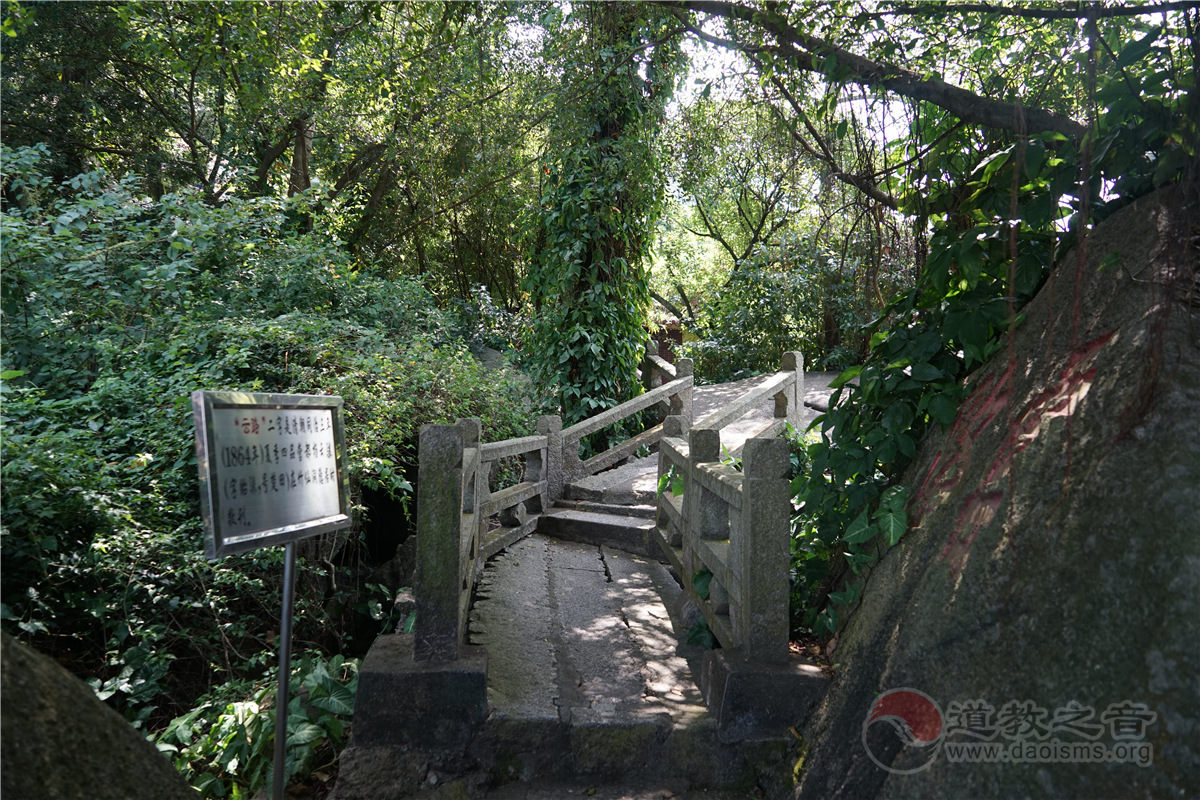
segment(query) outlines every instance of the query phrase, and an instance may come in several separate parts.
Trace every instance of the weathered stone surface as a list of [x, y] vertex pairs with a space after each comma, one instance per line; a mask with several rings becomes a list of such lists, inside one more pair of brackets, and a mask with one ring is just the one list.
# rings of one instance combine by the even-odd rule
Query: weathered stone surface
[[538, 532], [558, 539], [591, 545], [612, 547], [645, 556], [657, 556], [647, 536], [654, 526], [654, 521], [638, 517], [581, 511], [567, 508], [553, 508], [538, 519]]
[[448, 662], [415, 660], [413, 650], [413, 637], [401, 634], [380, 636], [369, 651], [361, 666], [355, 704], [354, 739], [359, 746], [398, 746], [419, 748], [428, 752], [464, 753], [475, 728], [486, 718], [487, 661], [485, 652], [479, 647], [461, 646], [459, 660]]
[[610, 470], [576, 480], [565, 489], [565, 497], [569, 499], [628, 505], [655, 502], [657, 486], [657, 455], [631, 459], [625, 464]]
[[789, 585], [791, 493], [788, 478], [790, 464], [787, 444], [781, 439], [756, 439], [746, 442], [742, 491], [743, 503], [740, 521], [731, 532], [730, 567], [735, 574], [747, 576], [742, 585], [742, 596], [734, 609], [733, 625], [746, 656], [758, 662], [788, 663], [789, 619], [786, 612], [789, 602]]
[[599, 785], [620, 780], [668, 779], [684, 787], [753, 787], [759, 780], [770, 786], [776, 775], [790, 787], [786, 742], [779, 740], [731, 746], [718, 741], [716, 725], [693, 678], [700, 659], [698, 648], [682, 648], [667, 606], [674, 605], [682, 590], [662, 565], [623, 551], [552, 540], [535, 534], [488, 563], [472, 617], [472, 642], [488, 647], [490, 716], [471, 744], [470, 754], [494, 784], [543, 779], [566, 781], [585, 779]]
[[428, 772], [428, 762], [425, 754], [417, 750], [387, 746], [360, 745], [354, 740], [339, 754], [339, 776], [330, 800], [399, 800], [412, 796], [424, 782]]
[[461, 586], [463, 572], [461, 530], [463, 507], [463, 466], [464, 427], [459, 425], [426, 425], [421, 428], [419, 444], [420, 456], [417, 505], [417, 561], [413, 578], [418, 611], [415, 628], [415, 653], [420, 660], [451, 661], [457, 658], [466, 621], [462, 599], [465, 587]]
[[0, 703], [3, 713], [0, 753], [0, 793], [6, 800], [24, 798], [43, 800], [175, 800], [194, 800], [196, 794], [175, 770], [169, 760], [113, 710], [104, 705], [87, 686], [56, 663], [0, 633]]
[[776, 739], [786, 736], [790, 727], [802, 724], [828, 688], [829, 680], [818, 667], [796, 656], [780, 664], [748, 660], [740, 651], [720, 649], [706, 652], [701, 663], [700, 684], [707, 705], [716, 719], [718, 740], [724, 743]]
[[[877, 564], [857, 609], [850, 613], [831, 660], [840, 664], [833, 686], [803, 732], [809, 745], [799, 798], [1192, 797], [1200, 794], [1200, 324], [1196, 294], [1195, 210], [1185, 219], [1181, 194], [1174, 190], [1144, 198], [1106, 221], [1088, 237], [1084, 269], [1068, 256], [1028, 308], [1012, 344], [975, 375], [955, 425], [928, 438], [907, 474], [913, 530]], [[1071, 702], [1092, 710], [1096, 739], [1107, 747], [1120, 741], [1102, 715], [1115, 703], [1141, 704], [1155, 717], [1134, 740], [1152, 746], [1152, 763], [950, 763], [944, 746], [923, 771], [898, 775], [877, 766], [864, 747], [864, 721], [878, 693], [903, 687], [919, 690], [937, 702], [946, 721], [950, 704], [982, 699], [996, 710], [974, 721], [1008, 746], [1018, 736], [1082, 740], [1067, 728], [1046, 725]], [[922, 766], [915, 750], [893, 734], [891, 745], [871, 752], [892, 768]], [[994, 728], [1009, 700], [1033, 703], [1030, 730]]]
[[522, 718], [558, 721], [558, 710], [554, 702], [557, 693], [554, 648], [551, 638], [554, 634], [547, 575], [550, 543], [544, 537], [532, 536], [519, 541], [494, 558], [482, 574], [471, 616], [470, 642], [487, 649], [489, 660], [488, 702], [492, 712]]

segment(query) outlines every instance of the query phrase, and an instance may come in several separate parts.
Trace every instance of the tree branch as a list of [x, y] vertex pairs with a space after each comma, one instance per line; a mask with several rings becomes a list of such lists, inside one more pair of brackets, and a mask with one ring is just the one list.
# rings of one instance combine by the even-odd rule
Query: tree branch
[[1075, 140], [1081, 140], [1088, 129], [1071, 118], [1049, 110], [986, 98], [936, 78], [923, 78], [920, 74], [896, 65], [878, 63], [829, 42], [800, 32], [774, 12], [723, 0], [659, 0], [660, 4], [686, 11], [696, 11], [728, 20], [747, 23], [769, 33], [779, 43], [777, 48], [758, 48], [733, 41], [732, 46], [749, 53], [773, 51], [791, 60], [798, 69], [824, 74], [823, 65], [831, 55], [839, 67], [848, 70], [847, 80], [862, 86], [880, 89], [915, 100], [924, 100], [947, 110], [965, 122], [992, 128], [1015, 131], [1017, 119], [1023, 120], [1027, 132], [1055, 131]]
[[[872, 199], [892, 209], [897, 209], [899, 205], [897, 199], [879, 188], [872, 176], [848, 173], [842, 169], [828, 146], [802, 111], [797, 100], [777, 78], [772, 77], [772, 81], [795, 111], [803, 118], [806, 129], [816, 140], [821, 152], [816, 152], [796, 130], [789, 126], [789, 130], [793, 138], [797, 140], [809, 154], [826, 164], [835, 178], [858, 189]], [[772, 103], [771, 109], [782, 116]]]
[[1061, 8], [1027, 8], [1003, 6], [985, 2], [973, 3], [940, 3], [925, 5], [898, 3], [890, 10], [868, 15], [873, 18], [896, 14], [915, 16], [925, 16], [950, 13], [981, 13], [1043, 20], [1068, 19], [1103, 18], [1132, 16], [1195, 8], [1195, 0], [1179, 0], [1155, 5], [1136, 5], [1096, 7], [1094, 12], [1089, 12], [1090, 3], [1063, 4]]
[[693, 194], [693, 199], [700, 214], [702, 220], [708, 233], [707, 234], [696, 232], [700, 235], [713, 239], [719, 243], [728, 253], [733, 261], [733, 266], [736, 270], [738, 263], [738, 255], [732, 247], [724, 238], [708, 216], [704, 209], [703, 204], [698, 195]]
[[652, 298], [656, 301], [666, 310], [676, 318], [683, 322], [684, 315], [677, 306], [667, 299], [652, 289], [651, 288], [650, 293]]

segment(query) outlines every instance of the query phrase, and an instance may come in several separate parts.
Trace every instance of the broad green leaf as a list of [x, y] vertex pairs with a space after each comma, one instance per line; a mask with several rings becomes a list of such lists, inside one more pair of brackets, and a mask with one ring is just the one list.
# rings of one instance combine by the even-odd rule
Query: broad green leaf
[[884, 536], [889, 545], [894, 545], [903, 535], [907, 528], [907, 514], [902, 510], [882, 509], [875, 517], [880, 531]]
[[687, 637], [687, 643], [691, 645], [703, 647], [707, 649], [712, 649], [715, 644], [715, 640], [705, 620], [701, 617], [689, 631]]
[[324, 697], [311, 697], [308, 702], [310, 706], [333, 714], [346, 715], [353, 715], [354, 701], [354, 694], [349, 688], [338, 684], [329, 688], [330, 694]]
[[860, 543], [868, 540], [874, 536], [876, 532], [875, 527], [869, 522], [868, 511], [863, 511], [849, 526], [843, 538], [845, 542], [851, 544]]
[[895, 510], [902, 509], [907, 501], [907, 488], [902, 485], [896, 485], [885, 491], [881, 498], [881, 506], [887, 508]]
[[983, 248], [976, 241], [965, 241], [957, 254], [956, 263], [959, 272], [966, 284], [967, 288], [974, 288], [979, 282], [982, 272], [985, 256]]
[[949, 393], [941, 392], [930, 396], [928, 404], [928, 411], [931, 417], [944, 427], [949, 427], [955, 420], [957, 413], [958, 403]]
[[912, 378], [918, 381], [926, 382], [937, 380], [945, 376], [943, 371], [928, 363], [919, 363], [912, 365], [910, 372]]
[[863, 582], [859, 581], [848, 585], [845, 590], [829, 594], [829, 600], [834, 603], [841, 605], [846, 605], [854, 602], [860, 597]]
[[835, 389], [840, 388], [861, 374], [865, 367], [864, 365], [857, 365], [844, 371], [833, 380], [830, 384], [830, 388]]
[[288, 722], [287, 748], [308, 744], [325, 739], [327, 734], [321, 727], [306, 721], [296, 723], [296, 717], [291, 717]]
[[1149, 54], [1152, 45], [1162, 32], [1162, 28], [1157, 28], [1140, 39], [1135, 41], [1124, 47], [1117, 57], [1116, 64], [1119, 68], [1127, 67]]
[[915, 414], [911, 405], [906, 402], [893, 402], [884, 412], [881, 423], [884, 430], [892, 434], [897, 434], [907, 430], [912, 424]]

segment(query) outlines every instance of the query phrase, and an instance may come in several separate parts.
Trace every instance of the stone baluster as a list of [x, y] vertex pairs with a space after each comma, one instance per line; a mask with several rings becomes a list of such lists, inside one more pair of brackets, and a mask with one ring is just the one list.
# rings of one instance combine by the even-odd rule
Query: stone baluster
[[764, 439], [749, 439], [744, 447], [743, 468], [744, 475], [741, 518], [730, 547], [731, 569], [741, 579], [741, 596], [734, 610], [734, 625], [748, 658], [761, 662], [785, 662], [788, 656], [789, 623], [788, 614], [789, 592], [789, 535], [791, 510], [789, 480], [790, 459], [786, 442], [778, 438]]
[[781, 372], [795, 372], [795, 381], [783, 391], [774, 396], [775, 403], [774, 414], [776, 419], [785, 419], [794, 429], [799, 430], [804, 396], [804, 364], [802, 351], [787, 351], [783, 353], [781, 364]]
[[414, 631], [414, 658], [419, 661], [449, 662], [457, 659], [463, 620], [460, 616], [461, 525], [462, 521], [464, 429], [458, 425], [425, 425], [420, 430], [417, 502], [417, 553], [414, 580], [417, 614]]
[[[688, 425], [693, 421], [692, 399], [693, 388], [690, 384], [670, 397], [670, 416], [681, 416], [686, 420]], [[694, 375], [693, 359], [680, 357], [675, 361], [676, 373], [676, 379]]]

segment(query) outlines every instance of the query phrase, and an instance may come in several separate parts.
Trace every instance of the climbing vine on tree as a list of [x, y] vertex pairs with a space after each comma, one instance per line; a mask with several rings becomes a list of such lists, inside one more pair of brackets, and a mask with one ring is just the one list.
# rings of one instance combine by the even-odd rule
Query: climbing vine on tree
[[574, 46], [566, 59], [564, 79], [581, 90], [564, 111], [550, 137], [550, 152], [558, 156], [544, 166], [544, 192], [528, 226], [533, 244], [526, 285], [536, 309], [527, 350], [529, 365], [545, 396], [556, 398], [566, 424], [577, 422], [632, 397], [640, 389], [635, 372], [641, 355], [650, 296], [645, 264], [664, 195], [658, 175], [658, 134], [678, 60], [678, 42], [666, 36], [665, 21], [654, 9], [635, 4], [605, 3], [581, 5], [575, 23], [584, 25], [584, 47]]

